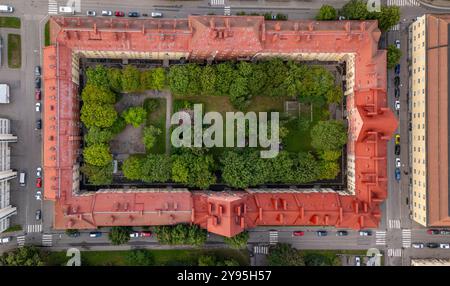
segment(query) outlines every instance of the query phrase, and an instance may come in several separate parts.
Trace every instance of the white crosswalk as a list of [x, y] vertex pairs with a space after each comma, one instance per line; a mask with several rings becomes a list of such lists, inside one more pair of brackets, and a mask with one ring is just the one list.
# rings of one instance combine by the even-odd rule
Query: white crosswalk
[[394, 25], [394, 26], [390, 28], [390, 30], [395, 31], [399, 31], [400, 29], [400, 24], [398, 24]]
[[42, 231], [42, 226], [41, 224], [37, 224], [35, 225], [27, 225], [27, 233], [38, 233]]
[[274, 245], [278, 243], [278, 231], [270, 231], [269, 234], [269, 243], [270, 245]]
[[226, 16], [230, 16], [231, 14], [231, 7], [229, 6], [225, 6], [224, 9], [224, 15]]
[[401, 257], [402, 255], [402, 249], [388, 249], [388, 256], [391, 257]]
[[210, 6], [224, 6], [225, 4], [225, 0], [210, 0]]
[[58, 2], [57, 4], [56, 0], [48, 0], [48, 14], [57, 14], [58, 12]]
[[411, 240], [412, 242], [411, 235], [411, 229], [402, 229], [402, 246], [405, 248], [410, 248], [411, 246]]
[[376, 231], [375, 235], [376, 241], [376, 245], [386, 245], [386, 231]]
[[267, 246], [254, 246], [253, 250], [255, 254], [266, 254], [266, 256], [269, 252], [269, 247]]
[[388, 228], [391, 229], [400, 229], [401, 227], [401, 225], [400, 220], [396, 219], [397, 220], [389, 220], [388, 223]]
[[53, 239], [53, 235], [49, 234], [43, 234], [42, 237], [42, 245], [45, 246], [52, 246]]
[[25, 240], [26, 240], [25, 236], [19, 236], [18, 235], [17, 240], [18, 247], [23, 247], [25, 244]]
[[420, 5], [419, 1], [415, 0], [387, 0], [387, 6], [400, 6], [398, 7], [407, 6], [420, 6]]

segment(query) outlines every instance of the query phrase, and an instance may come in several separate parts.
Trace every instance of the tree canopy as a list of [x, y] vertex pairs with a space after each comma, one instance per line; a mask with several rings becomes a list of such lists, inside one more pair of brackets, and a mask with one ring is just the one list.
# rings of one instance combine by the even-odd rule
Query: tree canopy
[[207, 234], [206, 230], [202, 229], [196, 225], [179, 224], [174, 226], [159, 226], [155, 227], [155, 231], [157, 239], [160, 244], [178, 245], [188, 245], [201, 246], [206, 242], [207, 238]]
[[104, 128], [111, 127], [115, 121], [117, 117], [117, 112], [112, 104], [104, 104], [90, 103], [88, 104], [83, 104], [81, 110], [81, 114], [80, 118], [83, 123], [89, 128], [94, 127]]
[[112, 156], [109, 151], [109, 146], [105, 144], [99, 144], [90, 146], [84, 148], [83, 153], [84, 158], [85, 162], [92, 165], [101, 167], [111, 163], [112, 161]]
[[311, 130], [311, 136], [312, 140], [311, 145], [318, 150], [338, 150], [346, 144], [347, 140], [347, 135], [346, 130], [342, 122], [336, 121], [319, 121]]
[[325, 20], [336, 20], [337, 16], [337, 14], [336, 10], [333, 6], [324, 4], [326, 5], [322, 5], [317, 15], [316, 16], [316, 20], [322, 21]]
[[202, 189], [206, 189], [212, 184], [216, 183], [216, 178], [212, 171], [214, 167], [214, 160], [211, 155], [201, 154], [195, 154], [192, 152], [185, 152], [181, 154], [177, 154], [172, 156], [172, 180], [178, 183], [185, 184], [191, 187], [197, 187]]
[[83, 164], [83, 165], [80, 169], [81, 172], [86, 176], [87, 176], [89, 183], [93, 184], [94, 185], [104, 185], [111, 184], [113, 180], [113, 166], [112, 164], [108, 164], [104, 166], [97, 166], [89, 164]]
[[131, 65], [127, 65], [122, 71], [122, 80], [121, 78], [122, 90], [124, 92], [135, 92], [140, 90], [141, 86], [140, 77], [141, 77], [140, 72], [137, 68]]
[[109, 88], [108, 86], [98, 86], [91, 84], [87, 84], [84, 88], [81, 94], [82, 99], [85, 104], [87, 103], [108, 104], [114, 104], [116, 100], [115, 95]]
[[161, 134], [161, 130], [158, 128], [154, 126], [150, 125], [150, 126], [145, 127], [143, 131], [143, 142], [147, 150], [151, 150], [155, 144], [158, 136]]
[[249, 237], [249, 233], [246, 231], [244, 231], [239, 234], [234, 236], [235, 237], [227, 238], [229, 237], [224, 237], [224, 242], [233, 248], [240, 249], [246, 248], [247, 246], [248, 241]]
[[295, 249], [289, 244], [280, 243], [275, 246], [271, 248], [267, 257], [268, 262], [269, 266], [305, 266], [305, 262], [302, 255]]
[[130, 239], [130, 234], [132, 230], [130, 227], [120, 226], [113, 226], [108, 234], [108, 237], [112, 244], [115, 245], [126, 244]]
[[14, 249], [13, 251], [3, 253], [0, 257], [0, 266], [44, 266], [43, 253], [37, 248], [33, 246], [26, 246]]
[[122, 116], [127, 124], [131, 124], [132, 126], [136, 128], [138, 127], [146, 121], [147, 116], [147, 112], [143, 107], [137, 106], [135, 107], [130, 107], [124, 111], [123, 110]]
[[387, 51], [387, 67], [388, 69], [392, 69], [399, 63], [402, 56], [402, 53], [400, 49], [399, 49], [394, 45], [389, 45]]

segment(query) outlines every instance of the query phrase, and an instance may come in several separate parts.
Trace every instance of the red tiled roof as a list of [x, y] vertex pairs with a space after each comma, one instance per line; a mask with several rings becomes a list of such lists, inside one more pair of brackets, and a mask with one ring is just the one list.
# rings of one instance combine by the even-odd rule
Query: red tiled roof
[[[386, 52], [376, 49], [380, 34], [375, 21], [344, 21], [328, 22], [306, 21], [266, 21], [261, 17], [191, 16], [187, 19], [146, 19], [148, 20], [51, 17], [51, 42], [55, 45], [44, 48], [44, 83], [45, 89], [44, 124], [44, 199], [55, 200], [54, 227], [58, 229], [73, 228], [93, 228], [97, 226], [128, 225], [132, 226], [195, 223], [211, 232], [231, 237], [247, 228], [261, 225], [303, 225], [318, 226], [333, 225], [337, 227], [358, 229], [376, 227], [381, 217], [379, 206], [387, 194], [386, 154], [387, 142], [398, 124], [386, 101]], [[229, 59], [268, 53], [288, 54], [297, 53], [343, 53], [355, 55], [354, 93], [347, 98], [347, 109], [349, 113], [349, 132], [348, 153], [355, 158], [355, 194], [330, 192], [308, 192], [303, 190], [263, 192], [255, 190], [228, 192], [189, 191], [185, 190], [104, 190], [100, 192], [78, 193], [78, 173], [73, 170], [80, 144], [77, 87], [72, 78], [72, 52], [84, 50], [110, 51], [161, 52], [181, 52], [187, 54], [189, 59], [210, 58]]]

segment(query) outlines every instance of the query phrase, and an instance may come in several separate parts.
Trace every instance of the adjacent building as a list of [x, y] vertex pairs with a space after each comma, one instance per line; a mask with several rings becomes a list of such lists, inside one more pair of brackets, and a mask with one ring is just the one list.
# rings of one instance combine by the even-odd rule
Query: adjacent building
[[10, 129], [10, 123], [9, 119], [0, 118], [0, 233], [7, 229], [10, 225], [10, 221], [9, 219], [11, 216], [16, 214], [16, 207], [11, 206], [10, 199], [10, 185], [9, 181], [17, 176], [17, 173], [10, 168], [10, 150], [9, 143], [17, 142], [17, 137], [11, 134]]
[[411, 194], [412, 220], [424, 226], [450, 226], [449, 165], [449, 110], [450, 106], [448, 85], [449, 79], [449, 47], [448, 49], [450, 14], [427, 14], [418, 18], [409, 26], [409, 60], [411, 64], [410, 71], [410, 88], [409, 95], [411, 124], [410, 129]]

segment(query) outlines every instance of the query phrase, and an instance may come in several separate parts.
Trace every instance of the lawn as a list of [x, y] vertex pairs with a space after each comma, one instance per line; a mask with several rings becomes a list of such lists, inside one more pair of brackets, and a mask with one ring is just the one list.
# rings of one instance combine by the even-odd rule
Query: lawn
[[8, 34], [8, 66], [11, 68], [20, 68], [21, 66], [21, 36], [16, 34]]
[[[212, 250], [198, 249], [172, 249], [170, 250], [147, 250], [154, 256], [155, 266], [193, 266], [197, 265], [198, 257], [202, 255], [210, 255], [215, 256], [219, 259], [227, 259], [232, 258], [238, 261], [242, 265], [249, 265], [248, 252], [231, 249], [216, 249]], [[127, 265], [126, 257], [129, 251], [81, 251], [82, 265], [89, 266], [102, 266], [106, 265], [123, 266]], [[67, 261], [66, 252], [50, 252], [46, 258], [46, 265], [53, 266], [65, 265]]]
[[0, 17], [0, 28], [15, 28], [20, 29], [21, 27], [21, 23], [20, 18], [16, 17]]
[[147, 123], [149, 125], [153, 125], [161, 130], [161, 134], [158, 136], [155, 144], [150, 152], [151, 153], [164, 154], [166, 151], [165, 143], [166, 123], [165, 125], [166, 119], [166, 99], [156, 99], [159, 103], [158, 108], [152, 112], [148, 114], [148, 118]]
[[44, 37], [45, 35], [45, 46], [50, 46], [50, 23], [48, 20], [47, 23], [45, 25], [45, 29], [44, 33], [45, 31]]

